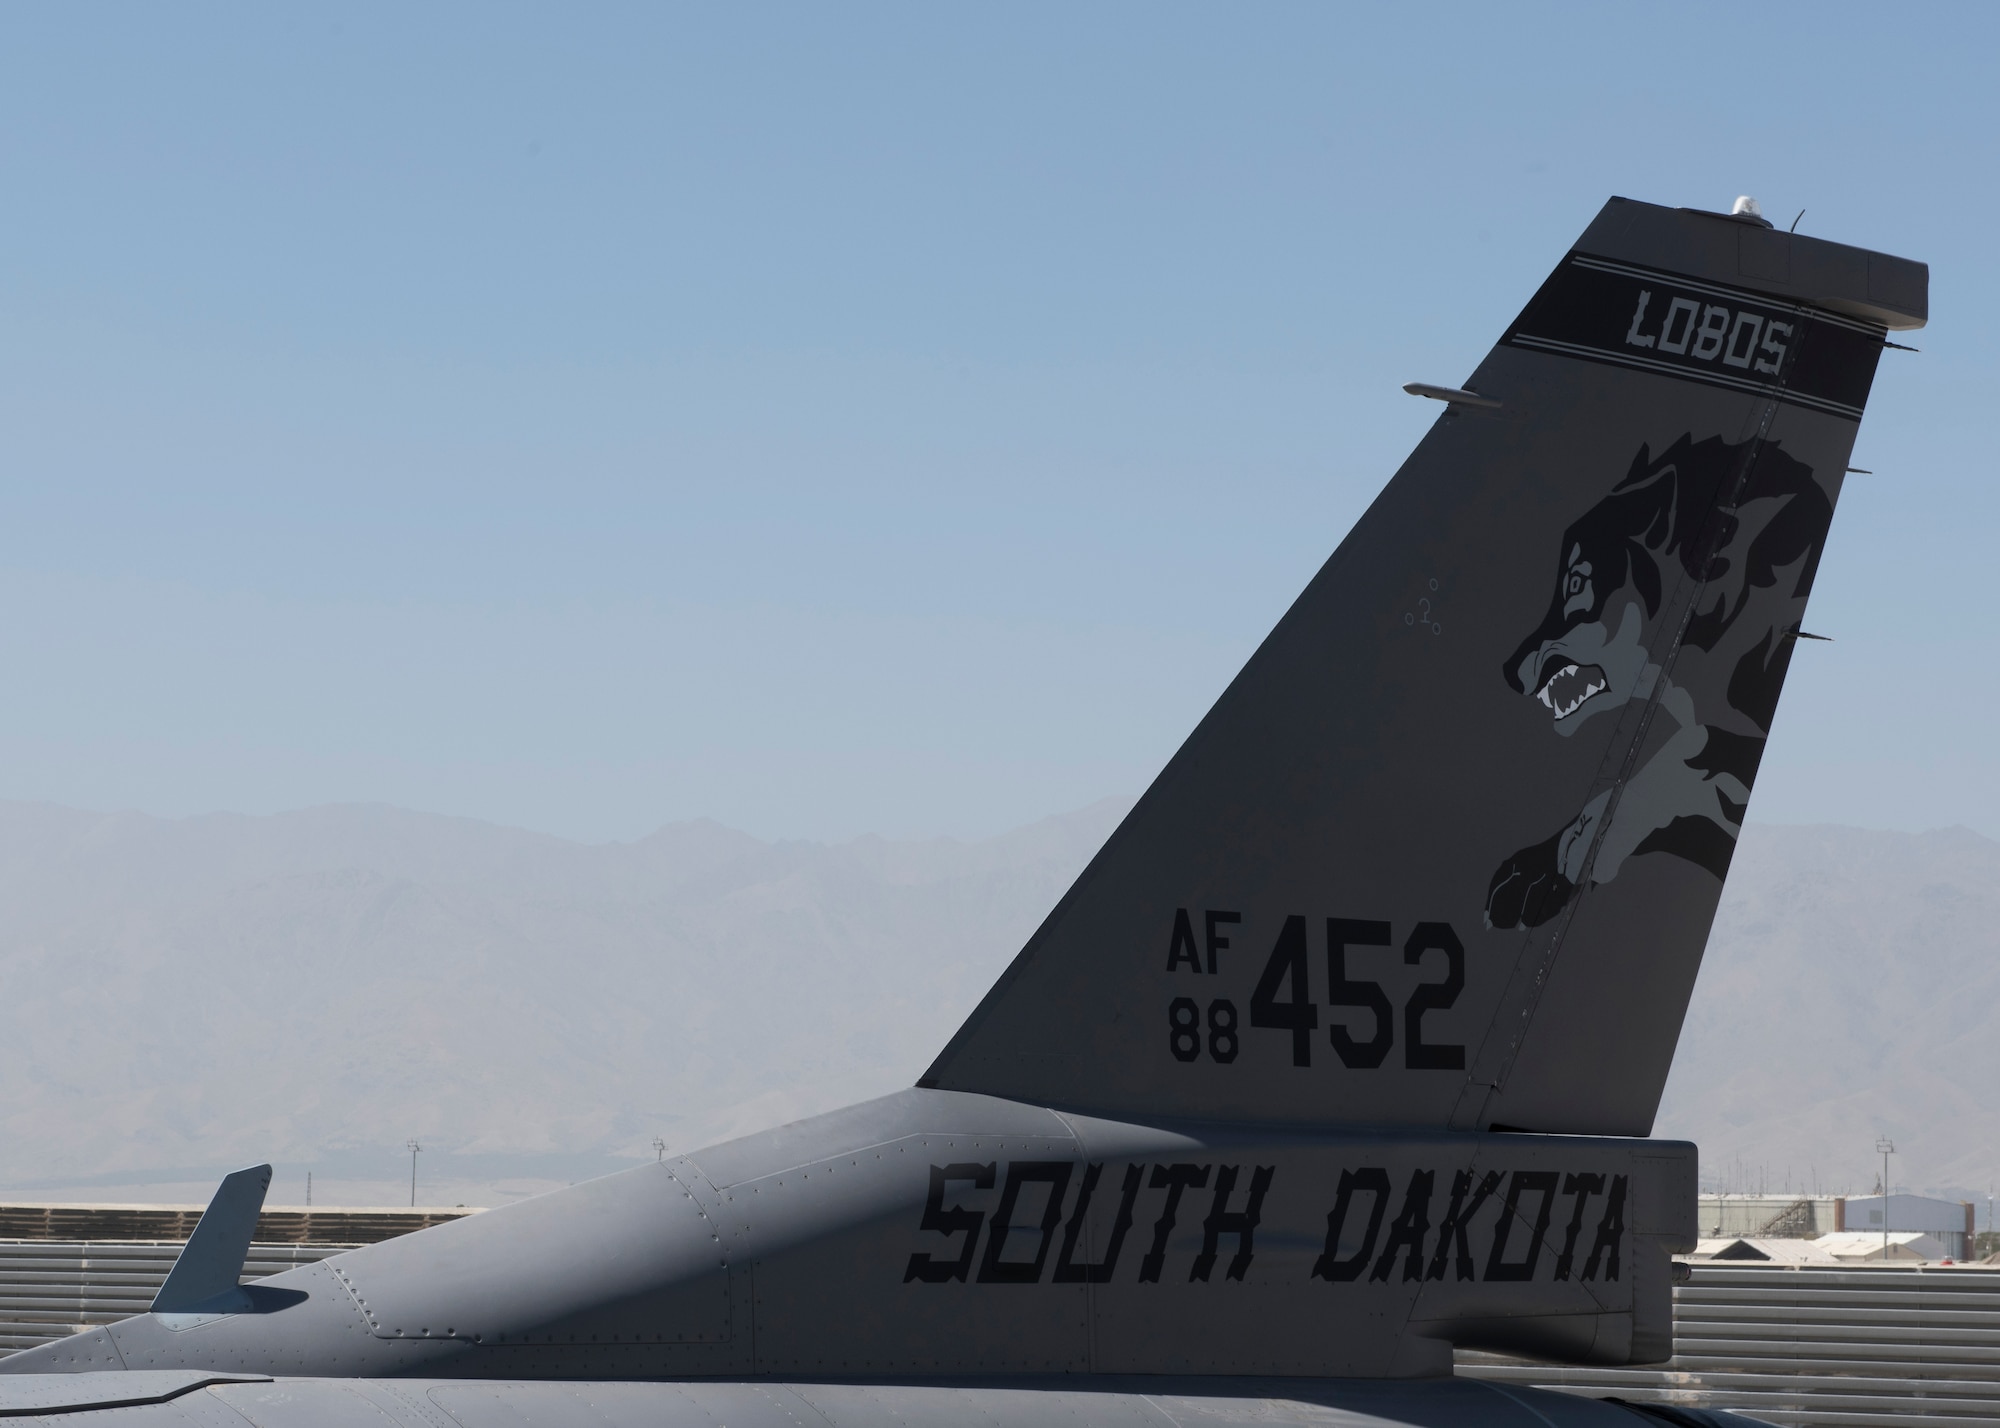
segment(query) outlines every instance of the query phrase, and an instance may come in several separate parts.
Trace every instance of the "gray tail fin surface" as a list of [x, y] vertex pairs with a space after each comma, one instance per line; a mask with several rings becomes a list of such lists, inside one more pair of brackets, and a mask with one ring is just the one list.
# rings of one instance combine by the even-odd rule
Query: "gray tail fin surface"
[[920, 1083], [1132, 1118], [1648, 1134], [1887, 333], [1926, 321], [1928, 272], [1922, 264], [1771, 229], [1760, 220], [1611, 200], [1464, 385], [1420, 443]]
[[168, 1315], [236, 1312], [250, 1303], [238, 1285], [272, 1175], [272, 1165], [264, 1164], [233, 1172], [225, 1177], [155, 1297], [149, 1312]]

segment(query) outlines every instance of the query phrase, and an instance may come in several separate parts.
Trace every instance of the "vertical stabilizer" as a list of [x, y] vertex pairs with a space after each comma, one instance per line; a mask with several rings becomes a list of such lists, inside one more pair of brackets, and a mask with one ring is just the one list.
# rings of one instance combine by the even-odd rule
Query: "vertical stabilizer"
[[922, 1083], [1125, 1116], [1636, 1134], [1649, 1130], [1886, 334], [1926, 320], [1927, 270], [1918, 263], [1777, 231], [1761, 220], [1611, 200], [1462, 387], [1421, 443], [940, 1057]]

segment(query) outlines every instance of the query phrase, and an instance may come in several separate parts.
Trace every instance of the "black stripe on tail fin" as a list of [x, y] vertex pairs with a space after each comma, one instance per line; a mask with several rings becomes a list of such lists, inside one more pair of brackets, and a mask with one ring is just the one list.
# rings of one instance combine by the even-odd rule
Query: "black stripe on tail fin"
[[1452, 403], [932, 1067], [922, 1083], [1123, 1116], [1644, 1134], [1649, 1130], [1752, 784], [1887, 329], [1923, 325], [1928, 274], [1921, 265], [1715, 215], [1612, 200], [1463, 387], [1495, 405]]

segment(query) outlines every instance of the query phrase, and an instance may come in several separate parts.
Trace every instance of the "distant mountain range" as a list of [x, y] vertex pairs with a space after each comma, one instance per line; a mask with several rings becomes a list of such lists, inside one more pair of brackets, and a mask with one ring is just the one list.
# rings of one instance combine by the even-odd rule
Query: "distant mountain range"
[[[216, 815], [177, 821], [0, 802], [0, 1198], [197, 1198], [219, 1170], [268, 1158], [281, 1165], [272, 1200], [296, 1203], [313, 1168], [322, 1203], [406, 1199], [407, 1138], [424, 1145], [422, 1200], [489, 1203], [653, 1155], [655, 1136], [680, 1150], [910, 1084], [1125, 812], [1110, 801], [985, 841], [766, 842], [706, 821], [672, 826], [636, 843], [596, 845], [380, 806], [335, 806], [270, 817]], [[1656, 1132], [1700, 1141], [1708, 1182], [1869, 1189], [1877, 1134], [1897, 1139], [1897, 1185], [1984, 1192], [2000, 1122], [1989, 1087], [2000, 1081], [2000, 845], [1960, 829], [1921, 835], [1753, 825], [1744, 837]]]
[[652, 1155], [655, 1135], [681, 1150], [905, 1086], [921, 1071], [1112, 828], [1126, 805], [1111, 802], [984, 841], [770, 843], [705, 821], [671, 826], [635, 843], [592, 846], [482, 823], [374, 806], [334, 806], [269, 817], [219, 815], [172, 821], [16, 803], [0, 806], [0, 1197], [200, 1197], [215, 1171], [268, 1158], [280, 1163], [272, 1201], [302, 1199], [304, 1168], [318, 1166], [322, 1202], [397, 1199], [406, 1137], [425, 1146], [423, 1198], [475, 1202], [535, 1190]]
[[1750, 825], [1740, 841], [1654, 1133], [1699, 1142], [1708, 1188], [1829, 1191], [1869, 1193], [1881, 1171], [1874, 1143], [1886, 1134], [1898, 1149], [1889, 1169], [1893, 1187], [1978, 1200], [1984, 1228], [1988, 1188], [2000, 1174], [2000, 844], [1961, 827], [1914, 834], [1837, 827]]

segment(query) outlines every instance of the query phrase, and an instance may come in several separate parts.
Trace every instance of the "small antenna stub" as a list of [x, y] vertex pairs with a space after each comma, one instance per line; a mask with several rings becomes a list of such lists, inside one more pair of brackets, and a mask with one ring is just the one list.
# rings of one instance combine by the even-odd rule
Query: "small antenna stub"
[[1412, 382], [1404, 384], [1403, 390], [1412, 395], [1478, 409], [1499, 410], [1503, 404], [1499, 401], [1468, 390], [1425, 383]]

